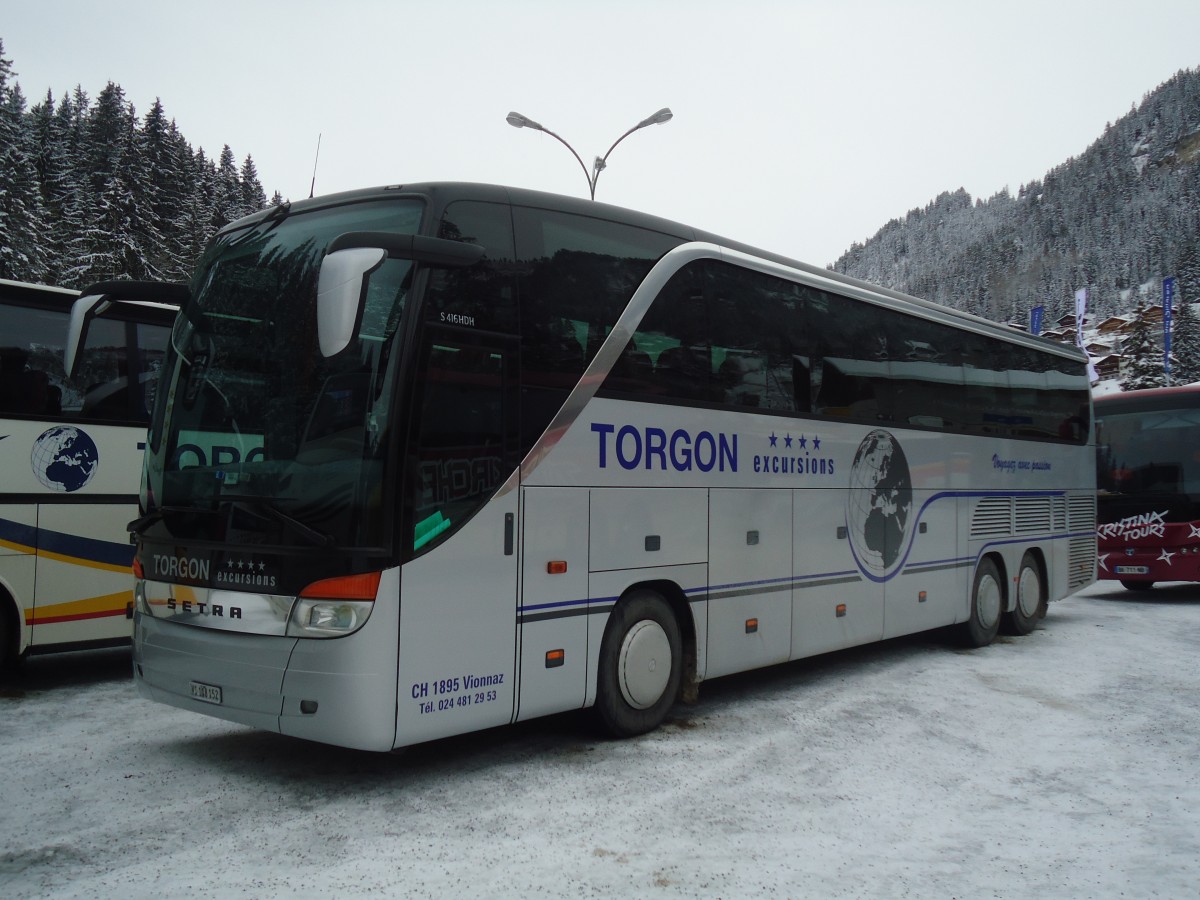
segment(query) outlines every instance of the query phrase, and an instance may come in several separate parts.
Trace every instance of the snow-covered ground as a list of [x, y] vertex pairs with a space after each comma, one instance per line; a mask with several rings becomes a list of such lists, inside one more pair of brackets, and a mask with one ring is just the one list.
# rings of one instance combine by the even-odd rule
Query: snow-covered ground
[[101, 652], [31, 659], [16, 682], [0, 688], [0, 897], [428, 896], [433, 897], [1192, 897], [1200, 890], [1200, 588], [1173, 584], [1139, 596], [1104, 585], [1058, 603], [1034, 634], [966, 652], [940, 634], [918, 636], [704, 684], [698, 706], [677, 708], [670, 723], [655, 734], [623, 742], [595, 738], [582, 715], [563, 716], [382, 755], [344, 751], [244, 729], [138, 699], [128, 676], [128, 653]]

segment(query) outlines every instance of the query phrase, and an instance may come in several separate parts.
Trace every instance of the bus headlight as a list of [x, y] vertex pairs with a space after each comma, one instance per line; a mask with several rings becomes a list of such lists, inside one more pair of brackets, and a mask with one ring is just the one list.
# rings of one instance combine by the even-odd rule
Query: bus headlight
[[135, 580], [133, 593], [134, 599], [135, 609], [146, 616], [151, 614], [147, 596], [145, 579], [139, 579]]
[[369, 617], [374, 605], [372, 601], [360, 601], [305, 598], [301, 597], [293, 607], [287, 632], [289, 636], [306, 637], [335, 637], [350, 634], [362, 627]]
[[288, 636], [321, 638], [340, 637], [356, 632], [368, 619], [374, 606], [382, 574], [380, 571], [332, 578], [312, 583], [300, 592], [292, 609], [287, 630]]

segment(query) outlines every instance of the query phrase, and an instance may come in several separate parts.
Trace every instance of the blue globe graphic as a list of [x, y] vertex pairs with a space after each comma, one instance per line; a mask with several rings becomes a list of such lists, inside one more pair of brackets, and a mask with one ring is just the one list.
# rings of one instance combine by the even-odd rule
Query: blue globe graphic
[[900, 561], [912, 520], [913, 501], [911, 476], [905, 455], [893, 435], [883, 430], [874, 430], [865, 437], [857, 450], [851, 470], [847, 506], [848, 531], [854, 553], [863, 571], [876, 580], [883, 580], [891, 576]]
[[98, 469], [98, 450], [93, 440], [86, 432], [71, 426], [58, 426], [47, 430], [34, 441], [31, 457], [33, 470], [40, 483], [48, 489], [61, 492], [73, 492], [85, 487], [92, 479]]

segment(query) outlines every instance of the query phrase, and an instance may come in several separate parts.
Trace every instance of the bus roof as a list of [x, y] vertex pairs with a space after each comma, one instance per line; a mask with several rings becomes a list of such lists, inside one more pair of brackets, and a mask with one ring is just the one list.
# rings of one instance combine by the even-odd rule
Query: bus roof
[[1142, 410], [1159, 410], [1182, 406], [1191, 407], [1200, 405], [1200, 382], [1192, 384], [1117, 392], [1095, 397], [1094, 404], [1098, 414], [1102, 412], [1132, 412]]
[[[678, 237], [684, 240], [707, 242], [781, 265], [811, 277], [831, 282], [869, 302], [892, 300], [913, 312], [1006, 341], [1077, 361], [1086, 361], [1086, 354], [1078, 348], [1015, 330], [1006, 324], [993, 321], [779, 254], [761, 249], [683, 224], [641, 212], [582, 198], [493, 184], [462, 182], [424, 182], [381, 186], [331, 194], [298, 201], [284, 206], [287, 213], [377, 199], [394, 198], [405, 195], [426, 197], [438, 218], [445, 207], [456, 200], [471, 200], [525, 206], [605, 219]], [[273, 207], [226, 225], [221, 233], [246, 227], [264, 219], [279, 215], [279, 207]]]

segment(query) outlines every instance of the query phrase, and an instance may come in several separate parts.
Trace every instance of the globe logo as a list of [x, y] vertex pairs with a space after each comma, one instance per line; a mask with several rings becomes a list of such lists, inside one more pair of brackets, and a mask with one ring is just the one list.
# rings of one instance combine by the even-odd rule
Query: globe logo
[[852, 550], [864, 574], [876, 581], [884, 581], [892, 576], [902, 559], [912, 516], [912, 485], [908, 464], [900, 445], [888, 431], [876, 430], [868, 434], [859, 445], [853, 461], [847, 498], [847, 523]]
[[34, 442], [31, 455], [32, 468], [39, 482], [48, 489], [61, 492], [72, 492], [82, 489], [91, 481], [98, 469], [98, 450], [92, 438], [82, 430], [71, 426], [57, 426], [44, 431]]

